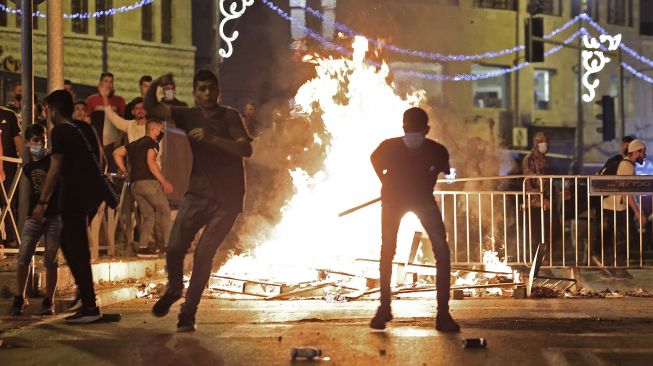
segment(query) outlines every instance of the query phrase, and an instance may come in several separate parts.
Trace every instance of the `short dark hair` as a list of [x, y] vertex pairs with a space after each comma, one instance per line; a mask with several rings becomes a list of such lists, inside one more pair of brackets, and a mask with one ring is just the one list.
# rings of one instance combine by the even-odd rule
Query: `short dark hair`
[[142, 75], [139, 80], [139, 86], [140, 86], [145, 82], [152, 82], [152, 77], [149, 75]]
[[101, 82], [103, 78], [107, 77], [111, 77], [113, 80], [114, 76], [111, 72], [103, 72], [102, 74], [101, 72], [100, 79]]
[[141, 97], [137, 97], [133, 99], [130, 104], [132, 104], [134, 106], [137, 104], [145, 102], [143, 101], [145, 100]]
[[405, 129], [413, 131], [422, 130], [428, 126], [428, 115], [422, 108], [414, 107], [406, 110], [403, 115], [403, 125]]
[[79, 100], [74, 102], [74, 106], [78, 105], [80, 104], [85, 106], [86, 108], [86, 102], [82, 100]]
[[71, 80], [67, 79], [64, 80], [64, 85], [72, 85], [72, 84]]
[[150, 125], [155, 124], [164, 125], [164, 121], [158, 118], [148, 118], [147, 122], [146, 123], [146, 130], [149, 130], [150, 126]]
[[33, 137], [37, 136], [44, 135], [46, 131], [44, 126], [40, 124], [36, 123], [34, 124], [29, 125], [25, 131], [25, 140], [29, 140]]
[[635, 140], [637, 138], [631, 135], [627, 135], [622, 138], [622, 143], [629, 143]]
[[219, 88], [219, 83], [218, 79], [215, 74], [211, 71], [207, 69], [201, 69], [196, 72], [196, 73], [193, 79], [193, 90], [195, 90], [199, 81], [211, 81], [215, 83], [218, 88]]
[[70, 93], [64, 90], [55, 90], [48, 95], [45, 99], [45, 103], [48, 107], [57, 110], [63, 117], [71, 119], [74, 109], [74, 105], [72, 97]]

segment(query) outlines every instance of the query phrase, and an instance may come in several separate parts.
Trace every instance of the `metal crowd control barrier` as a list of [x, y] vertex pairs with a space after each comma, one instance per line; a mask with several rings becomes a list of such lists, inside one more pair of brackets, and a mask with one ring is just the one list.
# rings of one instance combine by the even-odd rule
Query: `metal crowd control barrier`
[[[497, 252], [499, 257], [510, 265], [532, 265], [537, 248], [542, 242], [545, 255], [542, 267], [576, 268], [644, 268], [653, 267], [653, 226], [650, 221], [641, 223], [635, 217], [653, 217], [653, 177], [639, 176], [566, 176], [559, 175], [531, 176], [518, 176], [467, 178], [438, 182], [434, 195], [440, 207], [452, 256], [452, 265], [466, 266], [483, 264], [484, 252], [491, 250]], [[379, 202], [378, 198], [342, 212], [341, 217]], [[620, 202], [630, 202], [623, 211], [607, 210]], [[468, 185], [484, 187], [468, 189]], [[612, 201], [613, 205], [604, 206], [607, 201]]]
[[[452, 265], [469, 265], [482, 264], [483, 252], [493, 250], [510, 265], [531, 265], [538, 245], [544, 242], [546, 251], [543, 267], [625, 268], [630, 267], [642, 268], [653, 267], [653, 228], [649, 222], [641, 222], [634, 217], [653, 215], [653, 178], [641, 176], [517, 176], [470, 178], [439, 182], [434, 193], [441, 209], [452, 254]], [[472, 190], [453, 188], [468, 182], [482, 183], [489, 188]], [[619, 202], [627, 202], [623, 211], [607, 210]], [[611, 207], [603, 207], [609, 201], [614, 202]]]

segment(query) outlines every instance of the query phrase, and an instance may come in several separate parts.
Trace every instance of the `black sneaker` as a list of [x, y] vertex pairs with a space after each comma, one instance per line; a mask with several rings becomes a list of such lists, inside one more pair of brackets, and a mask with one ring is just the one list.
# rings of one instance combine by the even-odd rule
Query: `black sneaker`
[[72, 312], [77, 311], [81, 308], [82, 304], [80, 295], [77, 293], [75, 298], [73, 300], [68, 306], [66, 310], [66, 312]]
[[436, 316], [435, 327], [438, 331], [445, 332], [460, 332], [460, 326], [454, 321], [449, 312], [445, 312], [441, 313], [439, 311]]
[[23, 315], [23, 310], [27, 307], [28, 303], [26, 299], [21, 296], [15, 296], [14, 299], [12, 307], [10, 313], [11, 316], [18, 316]]
[[51, 316], [55, 314], [54, 305], [50, 299], [45, 297], [41, 305], [41, 309], [39, 313], [39, 315], [44, 316]]
[[180, 312], [178, 316], [177, 331], [178, 332], [192, 332], [196, 330], [195, 320], [195, 316], [193, 315], [189, 315], [182, 312]]
[[82, 306], [78, 312], [65, 318], [65, 322], [73, 324], [83, 324], [95, 322], [101, 319], [102, 316], [98, 307], [90, 307]]
[[181, 294], [171, 293], [166, 291], [166, 292], [155, 304], [152, 309], [152, 314], [156, 317], [164, 317], [168, 313], [171, 306], [182, 297]]
[[382, 306], [384, 305], [378, 307], [377, 311], [370, 323], [370, 328], [378, 330], [384, 330], [387, 325], [385, 324], [393, 319], [390, 306]]

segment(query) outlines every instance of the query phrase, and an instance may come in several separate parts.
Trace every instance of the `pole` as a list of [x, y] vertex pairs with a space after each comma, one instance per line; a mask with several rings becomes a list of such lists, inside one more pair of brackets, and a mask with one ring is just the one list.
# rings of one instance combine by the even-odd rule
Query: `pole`
[[[520, 79], [520, 71], [516, 69], [514, 80], [514, 91], [513, 123], [513, 127], [521, 126], [520, 117], [520, 95], [519, 91]], [[518, 0], [515, 4], [515, 45], [519, 47], [520, 37], [519, 38], [520, 31], [520, 22], [519, 3]], [[519, 62], [520, 51], [515, 52], [515, 57], [513, 65], [516, 66]]]
[[[584, 120], [583, 111], [582, 88], [582, 74], [583, 70], [582, 59], [582, 37], [578, 37], [578, 65], [577, 80], [578, 84], [577, 107], [577, 119], [578, 117], [576, 136], [576, 165], [575, 170], [576, 174], [582, 174], [584, 163]], [[583, 19], [579, 18], [579, 31], [583, 26]]]
[[622, 51], [620, 47], [618, 51], [619, 69], [619, 102], [620, 116], [621, 124], [618, 137], [621, 142], [625, 136], [626, 117], [625, 108], [625, 98], [624, 87], [625, 89], [624, 80], [624, 69], [622, 65]]
[[64, 85], [64, 66], [63, 43], [63, 1], [47, 1], [47, 39], [48, 43], [47, 52], [48, 59], [47, 72], [47, 92], [49, 93], [55, 90], [63, 89]]
[[[33, 4], [32, 0], [21, 0], [21, 9], [22, 13], [21, 20], [21, 79], [23, 95], [21, 112], [22, 120], [22, 131], [25, 131], [33, 121], [34, 92], [33, 75], [33, 21], [32, 17], [33, 9]], [[21, 231], [24, 222], [27, 216], [29, 203], [29, 189], [28, 182], [22, 178], [19, 191], [18, 220], [17, 225]], [[21, 159], [27, 159], [30, 155], [29, 149], [26, 145], [23, 150], [19, 152]]]

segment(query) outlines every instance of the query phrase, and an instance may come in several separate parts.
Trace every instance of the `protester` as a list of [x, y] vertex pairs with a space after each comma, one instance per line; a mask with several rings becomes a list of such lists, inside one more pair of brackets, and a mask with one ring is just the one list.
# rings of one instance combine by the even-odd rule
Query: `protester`
[[183, 264], [185, 256], [197, 232], [204, 226], [204, 231], [196, 246], [194, 257], [194, 267], [185, 301], [179, 314], [178, 331], [194, 331], [197, 308], [211, 272], [212, 260], [218, 248], [225, 238], [243, 208], [245, 185], [243, 158], [252, 155], [251, 141], [237, 111], [218, 104], [220, 90], [217, 77], [210, 70], [199, 70], [192, 81], [196, 107], [171, 107], [158, 101], [156, 97], [157, 89], [162, 85], [170, 85], [171, 75], [164, 75], [153, 82], [145, 97], [145, 105], [148, 116], [165, 120], [173, 119], [179, 128], [187, 132], [193, 155], [193, 165], [189, 186], [172, 228], [167, 251], [168, 289], [151, 310], [156, 317], [164, 317], [173, 304], [182, 297], [183, 285]]
[[[607, 240], [609, 244], [604, 246], [605, 254], [605, 258], [615, 266], [627, 266], [626, 257], [627, 246], [628, 242], [627, 238], [629, 228], [627, 224], [628, 207], [630, 207], [638, 222], [644, 227], [647, 222], [647, 218], [645, 214], [641, 214], [638, 206], [633, 196], [623, 195], [607, 196], [603, 200], [603, 226]], [[635, 164], [643, 165], [646, 157], [646, 146], [643, 141], [635, 139], [629, 143], [627, 150], [627, 155], [619, 164], [615, 175], [622, 176], [636, 176]], [[613, 269], [606, 272], [607, 276], [617, 280], [632, 279], [632, 275], [625, 269]], [[595, 255], [592, 258], [595, 264], [602, 266], [603, 264]]]
[[111, 154], [116, 147], [116, 143], [119, 138], [119, 132], [112, 123], [105, 123], [105, 118], [103, 98], [99, 93], [99, 89], [102, 84], [105, 87], [109, 88], [109, 103], [114, 111], [119, 115], [123, 117], [125, 110], [125, 102], [122, 97], [115, 95], [113, 80], [113, 74], [109, 72], [103, 72], [100, 77], [100, 82], [98, 85], [98, 93], [89, 96], [86, 101], [87, 107], [87, 114], [90, 118], [92, 125], [99, 134], [100, 141], [103, 147], [105, 156], [107, 157], [109, 165], [109, 171], [114, 172], [115, 168]]
[[[138, 203], [141, 215], [140, 248], [148, 247], [151, 253], [159, 253], [166, 248], [170, 230], [170, 207], [166, 195], [173, 192], [173, 186], [162, 173], [156, 161], [160, 143], [164, 134], [162, 122], [156, 119], [150, 119], [147, 123], [147, 132], [145, 136], [118, 149], [113, 154], [120, 171], [124, 176], [128, 176], [130, 181], [131, 193]], [[163, 241], [155, 244], [154, 235], [155, 223], [160, 230]], [[125, 156], [128, 156], [131, 166], [129, 173], [125, 163]]]
[[65, 90], [70, 93], [73, 98], [73, 100], [76, 100], [76, 94], [73, 85], [71, 81], [67, 79], [65, 79], [64, 82], [64, 90]]
[[133, 99], [126, 105], [124, 117], [125, 119], [130, 120], [135, 119], [133, 112], [134, 106], [139, 103], [142, 103], [143, 98], [153, 78], [149, 75], [142, 75], [139, 81], [139, 86], [140, 96]]
[[[44, 264], [46, 268], [46, 294], [41, 306], [40, 315], [54, 315], [54, 299], [57, 281], [57, 273], [58, 267], [57, 258], [61, 228], [61, 220], [59, 214], [59, 202], [58, 187], [56, 187], [48, 202], [43, 221], [39, 221], [32, 217], [28, 217], [24, 224], [21, 236], [21, 243], [19, 249], [17, 271], [17, 295], [15, 296], [11, 312], [13, 316], [21, 315], [28, 302], [26, 297], [27, 281], [30, 270], [30, 264], [39, 241], [43, 236], [45, 249], [44, 256]], [[46, 128], [39, 124], [31, 124], [25, 132], [25, 138], [31, 154], [32, 161], [26, 164], [23, 168], [23, 172], [30, 185], [29, 216], [38, 204], [41, 193], [50, 165], [51, 159], [47, 147]]]
[[60, 245], [67, 263], [74, 277], [81, 296], [82, 305], [77, 313], [65, 318], [68, 323], [87, 323], [100, 320], [101, 314], [96, 302], [91, 269], [89, 243], [87, 232], [89, 217], [94, 214], [105, 197], [103, 183], [100, 173], [104, 161], [98, 138], [94, 130], [88, 123], [72, 120], [73, 102], [71, 95], [63, 90], [56, 90], [48, 95], [45, 101], [47, 108], [48, 122], [54, 126], [51, 132], [52, 145], [51, 164], [38, 202], [32, 213], [32, 218], [38, 222], [44, 219], [56, 185], [60, 182], [60, 204], [59, 209], [62, 220], [62, 227]]
[[19, 115], [21, 114], [22, 104], [22, 82], [15, 82], [11, 88], [11, 99], [9, 103], [8, 103], [6, 107], [14, 112]]
[[162, 86], [164, 96], [161, 98], [160, 102], [164, 104], [168, 105], [172, 107], [188, 107], [187, 103], [179, 100], [176, 96], [176, 86], [173, 80], [167, 80], [168, 84]]
[[86, 109], [86, 102], [84, 101], [76, 101], [74, 104], [74, 109], [73, 116], [72, 116], [74, 120], [83, 121], [90, 124], [90, 119], [87, 114]]
[[627, 158], [628, 154], [628, 147], [631, 142], [636, 139], [634, 136], [624, 136], [621, 142], [621, 146], [620, 153], [613, 156], [608, 159], [604, 165], [599, 171], [599, 175], [616, 175], [617, 170], [622, 160]]
[[401, 220], [409, 210], [415, 213], [429, 236], [435, 256], [438, 276], [436, 281], [437, 289], [437, 311], [435, 326], [437, 330], [445, 332], [456, 332], [460, 330], [459, 326], [452, 318], [449, 312], [450, 264], [450, 252], [445, 235], [445, 230], [440, 211], [433, 195], [433, 190], [440, 173], [449, 174], [449, 153], [445, 147], [425, 137], [429, 130], [427, 113], [421, 108], [410, 108], [403, 114], [403, 128], [406, 136], [384, 140], [371, 155], [371, 161], [375, 171], [382, 183], [381, 197], [382, 207], [382, 241], [380, 267], [380, 277], [381, 303], [370, 324], [371, 328], [380, 330], [385, 329], [386, 323], [392, 320], [391, 303], [391, 289], [392, 263], [396, 250], [397, 235]]
[[[10, 158], [19, 158], [24, 148], [24, 141], [20, 130], [18, 117], [16, 113], [9, 109], [0, 107], [0, 141], [2, 145], [3, 156]], [[18, 169], [18, 164], [14, 162], [0, 161], [0, 163], [3, 167], [4, 177], [3, 183], [6, 194], [10, 195], [13, 181]], [[12, 246], [17, 246], [17, 233], [13, 230], [13, 225], [5, 225], [6, 242]], [[13, 213], [13, 217], [17, 217], [16, 209], [17, 201], [16, 194], [9, 204]], [[3, 208], [7, 204], [3, 196], [0, 200], [0, 204]]]
[[249, 101], [245, 106], [244, 111], [241, 115], [241, 117], [250, 135], [255, 137], [259, 135], [261, 131], [261, 127], [259, 122], [256, 116], [256, 105], [253, 101]]

